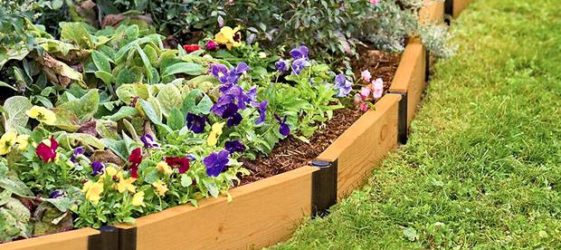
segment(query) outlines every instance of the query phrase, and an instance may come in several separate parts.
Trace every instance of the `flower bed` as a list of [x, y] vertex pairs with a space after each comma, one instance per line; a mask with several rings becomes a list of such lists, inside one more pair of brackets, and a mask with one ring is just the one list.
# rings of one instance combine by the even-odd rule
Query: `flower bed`
[[[18, 96], [7, 95], [2, 111], [4, 132], [0, 142], [0, 192], [0, 214], [3, 218], [0, 228], [14, 228], [0, 232], [0, 240], [44, 236], [0, 245], [0, 249], [53, 248], [70, 249], [151, 249], [164, 246], [175, 250], [191, 245], [195, 248], [227, 247], [240, 248], [267, 246], [288, 237], [300, 220], [309, 215], [322, 215], [332, 205], [361, 183], [387, 152], [396, 147], [398, 138], [410, 122], [426, 81], [427, 53], [419, 41], [412, 39], [406, 47], [392, 82], [375, 70], [355, 71], [347, 64], [346, 70], [339, 68], [346, 60], [335, 60], [329, 64], [311, 58], [309, 47], [299, 45], [287, 52], [269, 50], [242, 42], [241, 28], [224, 26], [216, 34], [174, 49], [174, 39], [164, 39], [147, 26], [119, 23], [127, 17], [113, 16], [114, 26], [93, 27], [81, 22], [64, 22], [60, 24], [60, 40], [27, 21], [23, 22], [29, 38], [13, 37], [26, 40], [35, 47], [27, 47], [18, 42], [0, 56], [0, 85], [22, 94]], [[267, 161], [259, 161], [272, 152], [271, 170], [283, 163], [274, 147], [292, 140], [311, 141], [321, 146], [309, 151], [301, 161], [259, 177], [260, 173], [242, 166], [257, 159], [256, 166], [267, 167]], [[386, 6], [398, 12], [395, 3], [380, 4], [376, 1], [352, 7], [383, 13]], [[341, 117], [340, 109], [362, 114], [333, 128], [332, 117]], [[436, 7], [427, 12], [430, 20], [439, 21]], [[323, 131], [330, 131], [331, 137], [320, 136]], [[81, 227], [87, 228], [66, 232], [62, 231]], [[319, 149], [324, 151], [312, 162]], [[244, 179], [250, 173], [256, 178]], [[146, 18], [133, 17], [137, 22]]]

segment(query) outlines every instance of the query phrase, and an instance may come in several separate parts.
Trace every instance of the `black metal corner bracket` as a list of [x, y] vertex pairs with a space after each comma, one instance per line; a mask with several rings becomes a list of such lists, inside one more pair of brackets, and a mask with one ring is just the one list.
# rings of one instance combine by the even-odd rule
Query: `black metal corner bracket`
[[103, 226], [99, 228], [100, 234], [88, 237], [88, 250], [119, 250], [119, 233], [117, 228], [110, 226]]
[[445, 20], [449, 26], [451, 23], [451, 19], [453, 18], [454, 6], [454, 0], [445, 0], [445, 9], [444, 7]]
[[337, 203], [337, 186], [338, 160], [333, 162], [318, 160], [313, 160], [311, 165], [320, 169], [312, 174], [312, 217], [323, 217], [329, 213], [329, 208]]
[[428, 50], [425, 45], [424, 49], [425, 51], [425, 81], [427, 84], [430, 80], [431, 66], [431, 54], [429, 50]]
[[119, 250], [136, 250], [137, 246], [137, 231], [136, 227], [132, 227], [130, 228], [125, 229], [123, 228], [119, 228]]
[[408, 139], [408, 120], [407, 122], [408, 116], [408, 97], [407, 93], [403, 94], [400, 94], [402, 98], [401, 99], [399, 103], [398, 112], [398, 140], [400, 144], [406, 144]]

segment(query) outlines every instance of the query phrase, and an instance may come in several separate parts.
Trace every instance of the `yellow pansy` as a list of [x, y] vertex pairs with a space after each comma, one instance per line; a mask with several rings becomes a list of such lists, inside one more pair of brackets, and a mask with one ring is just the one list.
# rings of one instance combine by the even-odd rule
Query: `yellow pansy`
[[33, 106], [32, 108], [27, 111], [26, 112], [26, 113], [29, 117], [37, 120], [48, 125], [54, 125], [56, 121], [56, 114], [52, 111], [46, 108], [38, 106]]
[[159, 180], [155, 182], [151, 185], [156, 189], [156, 194], [161, 197], [165, 195], [165, 194], [168, 190], [167, 186], [166, 185], [163, 181]]
[[146, 194], [142, 191], [140, 191], [134, 195], [132, 199], [132, 205], [135, 206], [145, 206], [144, 201], [144, 194]]
[[120, 193], [124, 193], [126, 191], [133, 193], [136, 191], [136, 188], [132, 183], [137, 179], [133, 178], [129, 178], [127, 179], [123, 178], [121, 173], [119, 173], [119, 183], [116, 184], [116, 188]]
[[104, 175], [109, 175], [107, 176], [114, 177], [116, 174], [117, 176], [118, 171], [115, 167], [110, 165], [111, 166], [107, 166], [105, 169]]
[[85, 195], [86, 199], [90, 201], [92, 204], [96, 205], [99, 201], [104, 190], [103, 185], [103, 183], [95, 182], [97, 183], [92, 183], [88, 181], [84, 186], [83, 191], [82, 189], [83, 193], [85, 188], [86, 190], [86, 185], [88, 185], [87, 190]]
[[240, 29], [240, 27], [239, 26], [233, 29], [229, 26], [225, 26], [221, 28], [220, 32], [215, 35], [215, 39], [214, 40], [219, 44], [226, 45], [227, 48], [230, 49], [233, 47], [239, 47], [241, 44], [240, 39], [241, 41], [241, 37], [238, 33]]
[[8, 154], [11, 150], [12, 146], [16, 143], [17, 133], [13, 131], [9, 131], [2, 135], [2, 136], [0, 139], [0, 155], [4, 155]]
[[18, 145], [18, 150], [22, 151], [26, 149], [27, 148], [29, 144], [29, 140], [30, 136], [28, 135], [20, 135], [16, 138], [16, 142]]
[[212, 128], [207, 140], [207, 144], [210, 146], [214, 146], [217, 144], [219, 136], [222, 134], [223, 126], [224, 128], [225, 123], [216, 123], [212, 125]]
[[158, 171], [167, 175], [169, 175], [173, 173], [173, 171], [171, 167], [166, 162], [162, 161], [156, 165], [156, 167]]

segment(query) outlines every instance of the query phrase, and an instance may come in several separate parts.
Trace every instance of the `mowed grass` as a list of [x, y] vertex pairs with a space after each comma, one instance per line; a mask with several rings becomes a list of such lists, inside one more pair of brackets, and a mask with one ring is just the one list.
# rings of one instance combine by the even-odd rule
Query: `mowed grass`
[[280, 249], [561, 249], [561, 2], [557, 0], [526, 1], [522, 0], [476, 0], [454, 24], [453, 29], [459, 49], [455, 57], [438, 63], [424, 103], [413, 125], [409, 143], [394, 153], [374, 172], [368, 184], [332, 209], [332, 214], [324, 218], [306, 222], [289, 241], [273, 248]]

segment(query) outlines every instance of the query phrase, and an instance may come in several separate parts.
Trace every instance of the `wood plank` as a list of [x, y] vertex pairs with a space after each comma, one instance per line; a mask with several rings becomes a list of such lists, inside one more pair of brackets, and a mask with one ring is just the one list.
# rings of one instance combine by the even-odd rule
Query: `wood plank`
[[435, 23], [440, 24], [444, 22], [444, 10], [445, 6], [444, 2], [437, 1], [431, 0], [425, 0], [424, 2], [424, 6], [420, 9], [419, 14], [419, 18], [422, 24]]
[[465, 10], [471, 2], [473, 0], [454, 0], [453, 11], [453, 17], [456, 18], [461, 14], [461, 12]]
[[390, 93], [407, 94], [407, 126], [409, 126], [415, 115], [417, 107], [421, 100], [422, 94], [426, 86], [426, 58], [427, 54], [425, 48], [418, 39], [411, 39], [404, 52], [402, 55], [400, 63], [390, 87]]
[[66, 232], [58, 233], [22, 240], [1, 244], [0, 245], [0, 250], [70, 250], [88, 250], [88, 240], [89, 236], [98, 235], [99, 231], [89, 228], [84, 228]]
[[289, 172], [230, 190], [233, 200], [229, 203], [226, 198], [210, 199], [202, 201], [198, 208], [188, 205], [171, 208], [159, 213], [139, 218], [136, 224], [137, 250], [150, 249], [238, 249], [259, 248], [268, 246], [289, 238], [304, 217], [309, 216], [311, 211], [311, 195], [312, 175], [318, 168], [302, 167]]
[[367, 112], [344, 133], [325, 151], [317, 158], [321, 160], [332, 161], [338, 159], [338, 199], [343, 198], [355, 188], [363, 184], [370, 174], [373, 168], [377, 166], [390, 150], [396, 148], [397, 144], [398, 104], [402, 96], [395, 94], [387, 94], [375, 104], [376, 109]]

